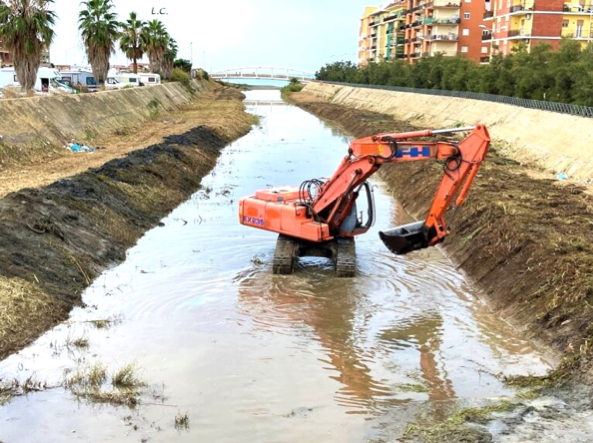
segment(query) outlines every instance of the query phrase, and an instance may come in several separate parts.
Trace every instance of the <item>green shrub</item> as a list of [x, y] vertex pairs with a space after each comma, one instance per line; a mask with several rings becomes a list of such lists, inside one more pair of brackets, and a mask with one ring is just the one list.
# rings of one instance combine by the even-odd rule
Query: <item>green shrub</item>
[[285, 86], [281, 89], [281, 96], [285, 101], [289, 101], [289, 97], [290, 93], [295, 92], [299, 92], [304, 88], [304, 84], [298, 83], [298, 79], [296, 84], [292, 82]]
[[170, 79], [173, 82], [178, 82], [182, 83], [182, 85], [188, 89], [190, 89], [191, 88], [190, 83], [190, 76], [180, 68], [174, 68], [172, 71]]

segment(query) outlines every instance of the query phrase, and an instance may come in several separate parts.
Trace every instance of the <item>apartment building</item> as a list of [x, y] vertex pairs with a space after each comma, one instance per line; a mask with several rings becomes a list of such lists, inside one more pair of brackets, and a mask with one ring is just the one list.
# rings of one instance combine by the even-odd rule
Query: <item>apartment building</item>
[[484, 31], [484, 16], [487, 2], [483, 0], [407, 0], [406, 17], [403, 27], [404, 33], [404, 58], [413, 63], [421, 57], [433, 56], [438, 53], [451, 57], [460, 55], [476, 62], [488, 62], [491, 44], [484, 44], [482, 38]]
[[407, 0], [401, 0], [384, 4], [377, 7], [367, 7], [361, 21], [359, 51], [359, 64], [364, 64], [370, 62], [378, 62], [384, 60], [393, 60], [399, 58], [403, 58], [403, 46], [404, 34], [402, 25], [405, 21], [406, 4]]
[[492, 0], [492, 8], [484, 14], [486, 36], [484, 42], [490, 44], [492, 53], [500, 52], [505, 55], [510, 53], [513, 49], [523, 42], [529, 49], [541, 42], [549, 43], [556, 50], [562, 37], [569, 37], [581, 42], [583, 46], [593, 40], [593, 0]]

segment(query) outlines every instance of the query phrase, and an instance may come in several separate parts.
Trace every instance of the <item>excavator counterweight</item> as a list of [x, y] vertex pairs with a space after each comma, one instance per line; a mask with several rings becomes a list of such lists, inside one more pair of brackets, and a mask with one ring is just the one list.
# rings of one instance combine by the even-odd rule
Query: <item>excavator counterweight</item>
[[[354, 237], [367, 232], [374, 223], [375, 211], [373, 192], [367, 180], [384, 164], [427, 160], [437, 160], [443, 163], [444, 173], [427, 215], [423, 220], [379, 232], [380, 237], [389, 250], [397, 254], [404, 254], [438, 244], [449, 234], [444, 219], [444, 214], [457, 196], [456, 205], [462, 204], [490, 145], [490, 137], [484, 124], [471, 127], [419, 131], [404, 133], [385, 133], [354, 140], [350, 145], [348, 152], [330, 179], [324, 181], [315, 179], [305, 181], [299, 187], [287, 186], [257, 191], [254, 195], [241, 199], [239, 203], [239, 219], [241, 224], [279, 233], [272, 271], [278, 274], [291, 274], [299, 256], [321, 256], [333, 259], [338, 277], [349, 277], [355, 274]], [[457, 132], [471, 132], [462, 141], [425, 141], [427, 137]], [[366, 217], [359, 216], [356, 203], [359, 198], [366, 198]]]

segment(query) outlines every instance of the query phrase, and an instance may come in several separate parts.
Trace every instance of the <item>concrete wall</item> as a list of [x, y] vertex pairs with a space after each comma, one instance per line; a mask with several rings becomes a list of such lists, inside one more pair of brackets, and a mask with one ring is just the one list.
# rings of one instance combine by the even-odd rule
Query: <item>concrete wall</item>
[[[63, 145], [72, 139], [83, 140], [91, 134], [110, 132], [137, 124], [150, 117], [156, 105], [160, 111], [177, 108], [192, 99], [191, 94], [179, 83], [167, 83], [154, 86], [101, 92], [90, 94], [41, 96], [36, 97], [0, 100], [0, 142], [8, 146], [25, 148], [42, 145]], [[204, 91], [209, 84], [194, 82], [194, 87]]]
[[486, 124], [493, 140], [497, 141], [497, 147], [507, 156], [521, 162], [536, 165], [552, 173], [565, 172], [571, 179], [582, 180], [593, 178], [593, 119], [522, 108], [509, 105], [483, 101], [372, 89], [330, 85], [315, 82], [311, 82], [303, 90], [330, 100], [335, 103], [390, 115], [396, 118], [408, 120], [420, 126], [428, 128], [452, 127], [458, 124], [471, 125], [479, 123]]

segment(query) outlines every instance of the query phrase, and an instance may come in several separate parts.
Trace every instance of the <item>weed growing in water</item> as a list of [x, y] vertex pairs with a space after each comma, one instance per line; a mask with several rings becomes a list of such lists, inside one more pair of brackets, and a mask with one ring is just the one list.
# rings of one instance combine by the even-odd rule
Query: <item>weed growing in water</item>
[[180, 412], [178, 412], [175, 418], [175, 428], [178, 429], [185, 429], [185, 430], [189, 429], [189, 417], [187, 412], [183, 414]]

